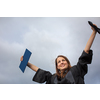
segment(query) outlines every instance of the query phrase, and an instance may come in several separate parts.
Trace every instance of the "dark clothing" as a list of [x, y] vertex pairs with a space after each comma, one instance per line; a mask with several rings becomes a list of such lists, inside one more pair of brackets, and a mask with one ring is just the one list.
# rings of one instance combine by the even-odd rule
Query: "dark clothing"
[[38, 69], [38, 70], [33, 78], [33, 81], [37, 82], [42, 83], [46, 82], [46, 84], [84, 84], [84, 77], [87, 72], [88, 68], [87, 69], [87, 64], [91, 64], [92, 58], [92, 54], [93, 56], [92, 50], [90, 50], [88, 55], [84, 50], [81, 56], [79, 58], [77, 65], [76, 65], [72, 67], [71, 68], [64, 78], [60, 79], [58, 79], [56, 74], [54, 74], [52, 75], [49, 71], [41, 70], [43, 69]]

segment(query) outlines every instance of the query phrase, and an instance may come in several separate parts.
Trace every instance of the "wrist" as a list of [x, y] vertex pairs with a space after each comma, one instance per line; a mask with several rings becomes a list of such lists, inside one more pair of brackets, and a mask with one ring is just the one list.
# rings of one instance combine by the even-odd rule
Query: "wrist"
[[27, 64], [28, 68], [30, 65], [29, 61]]
[[93, 30], [93, 33], [96, 34], [98, 32], [95, 30]]

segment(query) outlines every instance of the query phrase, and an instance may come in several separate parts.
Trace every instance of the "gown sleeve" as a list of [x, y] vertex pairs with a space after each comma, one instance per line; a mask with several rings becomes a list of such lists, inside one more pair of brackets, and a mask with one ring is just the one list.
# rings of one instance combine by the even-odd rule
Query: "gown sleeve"
[[45, 83], [50, 84], [52, 75], [49, 71], [46, 71], [39, 68], [35, 75], [34, 74], [33, 81], [40, 83], [42, 83], [47, 82]]
[[84, 76], [87, 72], [88, 71], [87, 64], [91, 64], [92, 60], [93, 51], [91, 49], [88, 54], [84, 51], [83, 51], [81, 56], [79, 58], [77, 65], [77, 67], [81, 76], [84, 77]]

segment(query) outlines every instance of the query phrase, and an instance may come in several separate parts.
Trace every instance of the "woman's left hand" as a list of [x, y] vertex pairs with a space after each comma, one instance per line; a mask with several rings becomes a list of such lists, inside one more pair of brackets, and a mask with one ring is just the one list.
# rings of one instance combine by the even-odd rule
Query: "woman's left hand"
[[[91, 25], [91, 29], [95, 32], [98, 32], [92, 27]], [[97, 28], [97, 25], [96, 24], [92, 24], [95, 25]]]

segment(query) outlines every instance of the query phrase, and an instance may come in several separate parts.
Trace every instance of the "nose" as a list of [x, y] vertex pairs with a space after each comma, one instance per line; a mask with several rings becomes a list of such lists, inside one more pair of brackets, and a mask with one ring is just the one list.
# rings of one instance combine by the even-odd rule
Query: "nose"
[[61, 65], [63, 62], [64, 61], [61, 61]]

